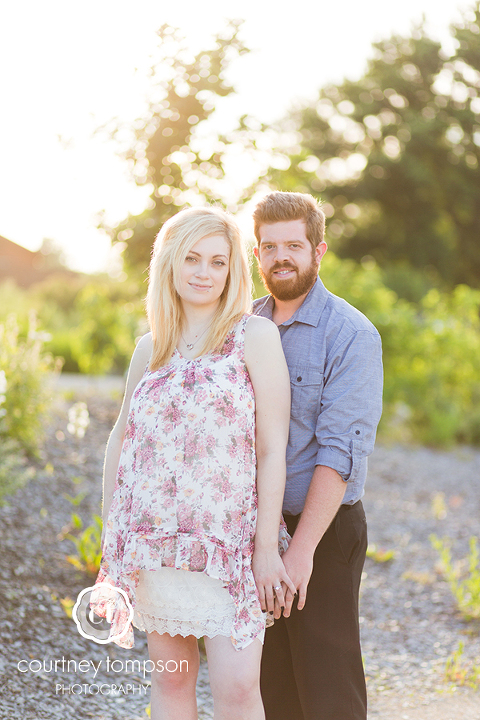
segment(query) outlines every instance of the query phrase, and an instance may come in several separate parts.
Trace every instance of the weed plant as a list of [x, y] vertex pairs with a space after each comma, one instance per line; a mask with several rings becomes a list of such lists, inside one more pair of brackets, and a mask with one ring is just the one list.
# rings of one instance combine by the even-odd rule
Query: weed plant
[[467, 565], [467, 571], [462, 574], [461, 569], [462, 563], [454, 563], [452, 559], [451, 542], [449, 538], [440, 539], [435, 535], [430, 535], [430, 541], [439, 554], [441, 561], [444, 575], [457, 604], [459, 610], [466, 620], [480, 620], [480, 556], [478, 546], [478, 540], [474, 535], [470, 539], [469, 546], [470, 550], [468, 556], [463, 563]]
[[101, 556], [101, 537], [103, 525], [101, 516], [93, 515], [93, 523], [85, 528], [83, 528], [83, 522], [77, 514], [73, 513], [71, 517], [71, 521], [74, 529], [79, 531], [79, 535], [74, 535], [69, 533], [64, 536], [72, 541], [76, 548], [77, 554], [67, 556], [67, 561], [71, 563], [76, 568], [93, 576], [97, 575], [100, 568]]
[[466, 686], [476, 690], [480, 689], [480, 666], [473, 661], [469, 661], [464, 658], [464, 644], [461, 640], [457, 649], [447, 660], [445, 668], [445, 679], [459, 686]]

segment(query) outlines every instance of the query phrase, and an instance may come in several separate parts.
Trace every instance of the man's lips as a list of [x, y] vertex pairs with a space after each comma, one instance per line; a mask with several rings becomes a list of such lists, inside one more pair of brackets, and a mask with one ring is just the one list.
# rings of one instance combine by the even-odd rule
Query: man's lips
[[296, 268], [292, 267], [280, 267], [282, 268], [273, 269], [271, 272], [272, 275], [274, 275], [278, 277], [286, 277], [292, 273], [292, 272], [296, 272]]

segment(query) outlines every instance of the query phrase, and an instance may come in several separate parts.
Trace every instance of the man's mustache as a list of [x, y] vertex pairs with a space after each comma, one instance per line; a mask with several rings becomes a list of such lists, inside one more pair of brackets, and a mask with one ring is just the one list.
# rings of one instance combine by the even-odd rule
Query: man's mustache
[[276, 272], [276, 271], [288, 269], [296, 271], [297, 267], [293, 265], [289, 264], [277, 264], [270, 269], [270, 273]]

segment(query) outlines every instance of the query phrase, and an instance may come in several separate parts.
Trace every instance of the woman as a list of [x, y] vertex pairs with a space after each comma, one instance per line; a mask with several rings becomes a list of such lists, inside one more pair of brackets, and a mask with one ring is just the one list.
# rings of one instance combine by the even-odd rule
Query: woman
[[[295, 592], [279, 554], [279, 546], [285, 549], [288, 535], [279, 529], [285, 478], [285, 452], [288, 435], [290, 398], [289, 377], [276, 326], [266, 319], [247, 315], [250, 305], [250, 282], [247, 260], [238, 229], [231, 216], [217, 208], [193, 208], [179, 212], [164, 225], [156, 241], [150, 267], [147, 309], [151, 332], [140, 339], [132, 359], [122, 408], [107, 447], [104, 481], [104, 536], [102, 565], [97, 579], [125, 589], [135, 610], [133, 624], [147, 632], [149, 655], [157, 668], [168, 660], [187, 661], [189, 672], [152, 672], [152, 720], [197, 719], [195, 687], [199, 663], [197, 638], [204, 636], [216, 718], [261, 720], [264, 716], [258, 681], [266, 611], [273, 612], [275, 596], [281, 607], [287, 586]], [[113, 618], [112, 631], [128, 624], [127, 614], [117, 607]], [[133, 632], [130, 625], [118, 644], [124, 647], [133, 647]], [[96, 600], [95, 612], [105, 618], [107, 606]]]

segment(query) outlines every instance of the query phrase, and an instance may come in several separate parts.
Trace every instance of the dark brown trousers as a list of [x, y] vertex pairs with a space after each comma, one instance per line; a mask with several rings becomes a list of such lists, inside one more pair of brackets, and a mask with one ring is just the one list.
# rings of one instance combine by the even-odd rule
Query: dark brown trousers
[[[366, 720], [367, 712], [366, 687], [360, 645], [358, 603], [360, 582], [367, 546], [367, 526], [362, 504], [360, 500], [355, 505], [342, 505], [315, 551], [313, 572], [308, 587], [305, 607], [300, 611], [294, 606], [290, 617], [277, 619], [273, 626], [266, 630], [261, 672], [261, 687], [267, 720]], [[285, 516], [289, 531], [292, 536], [300, 516]]]

